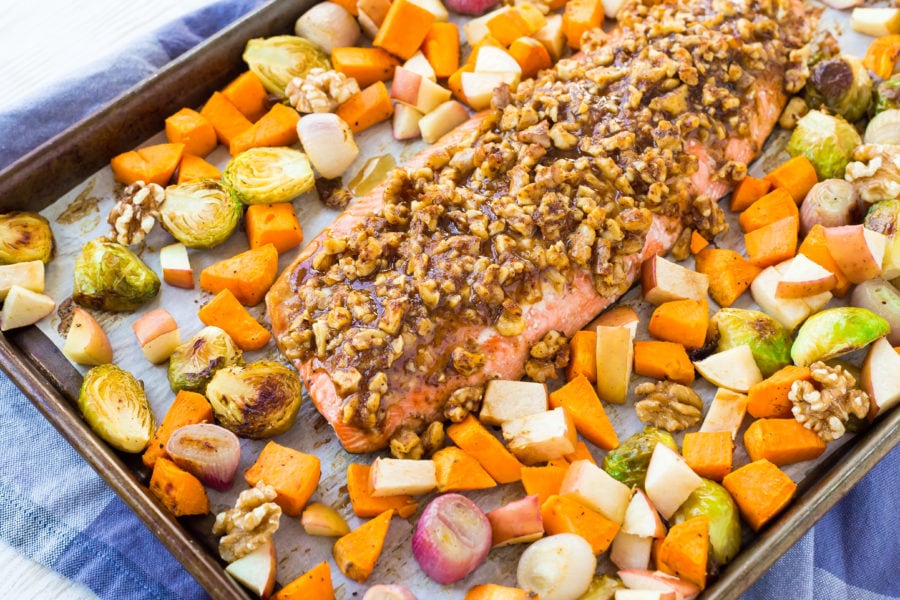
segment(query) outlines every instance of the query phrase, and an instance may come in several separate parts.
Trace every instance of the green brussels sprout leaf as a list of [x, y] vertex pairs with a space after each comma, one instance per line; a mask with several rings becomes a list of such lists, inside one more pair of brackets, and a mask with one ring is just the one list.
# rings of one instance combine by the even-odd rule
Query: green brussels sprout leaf
[[316, 181], [309, 161], [305, 153], [289, 147], [260, 147], [250, 149], [240, 153], [229, 161], [223, 173], [223, 179], [236, 193], [239, 199], [246, 204], [262, 204], [286, 202], [311, 189]]
[[861, 144], [861, 137], [854, 127], [840, 116], [832, 116], [813, 109], [799, 120], [788, 142], [787, 151], [793, 157], [804, 155], [810, 160], [816, 171], [819, 180], [834, 178], [843, 178], [846, 167], [852, 158], [854, 149]]
[[81, 386], [77, 403], [80, 411], [88, 424], [95, 433], [116, 449], [131, 453], [137, 453], [144, 450], [155, 430], [154, 417], [141, 384], [128, 372], [112, 364], [104, 364], [92, 368], [85, 376]]
[[188, 247], [205, 249], [214, 247], [226, 241], [237, 227], [243, 212], [243, 206], [228, 187], [217, 181], [204, 179], [184, 183], [167, 187], [165, 191], [165, 199], [159, 209], [160, 219], [164, 228], [177, 240]]
[[160, 287], [160, 281], [156, 274], [135, 254], [124, 245], [100, 237], [85, 244], [75, 262], [74, 275], [73, 301], [83, 306], [110, 311], [126, 311], [135, 309], [156, 297]]

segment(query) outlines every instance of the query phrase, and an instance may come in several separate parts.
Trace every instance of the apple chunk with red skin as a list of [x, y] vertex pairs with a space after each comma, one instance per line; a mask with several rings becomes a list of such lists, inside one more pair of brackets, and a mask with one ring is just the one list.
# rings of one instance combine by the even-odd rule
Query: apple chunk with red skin
[[274, 588], [276, 572], [276, 552], [275, 545], [271, 538], [267, 538], [265, 542], [252, 552], [236, 560], [228, 565], [225, 570], [236, 580], [248, 589], [258, 595], [261, 600], [268, 599]]
[[187, 289], [194, 289], [194, 284], [193, 271], [189, 259], [186, 247], [181, 242], [163, 247], [160, 251], [160, 255], [159, 259], [164, 281], [170, 285]]
[[492, 548], [521, 543], [533, 542], [543, 536], [544, 530], [539, 497], [535, 495], [530, 495], [488, 512], [486, 515], [491, 525], [492, 533]]
[[798, 254], [791, 260], [790, 264], [778, 281], [775, 294], [776, 298], [803, 298], [831, 291], [837, 285], [837, 278], [835, 274], [802, 254]]
[[133, 322], [132, 327], [142, 350], [147, 360], [154, 364], [159, 364], [168, 359], [180, 343], [180, 332], [177, 324], [169, 312], [164, 309], [154, 309]]
[[675, 300], [691, 299], [701, 301], [706, 301], [709, 284], [709, 279], [707, 275], [686, 268], [668, 260], [659, 255], [655, 255], [642, 263], [641, 272], [641, 283], [644, 300], [656, 305]]
[[568, 495], [600, 513], [605, 517], [619, 524], [623, 523], [632, 492], [631, 488], [611, 476], [598, 466], [588, 460], [575, 460], [569, 467], [560, 486], [560, 495]]
[[870, 404], [868, 419], [872, 420], [881, 412], [889, 409], [900, 401], [900, 354], [891, 346], [885, 336], [875, 341], [870, 347], [861, 371], [861, 385], [870, 398]]
[[664, 444], [657, 444], [651, 456], [645, 479], [644, 488], [648, 497], [661, 515], [668, 520], [690, 495], [695, 490], [702, 484], [702, 479], [696, 474], [679, 454]]
[[627, 533], [643, 537], [662, 538], [666, 533], [666, 528], [661, 519], [658, 512], [643, 490], [637, 489], [631, 499], [626, 510], [622, 530]]
[[448, 100], [438, 106], [419, 120], [418, 127], [424, 141], [428, 143], [434, 143], [442, 136], [450, 131], [457, 126], [469, 119], [469, 113], [463, 105], [454, 100]]
[[613, 540], [610, 549], [610, 560], [621, 569], [646, 569], [649, 564], [653, 541], [653, 537], [645, 537], [632, 534], [620, 530]]
[[90, 313], [79, 307], [75, 307], [72, 312], [72, 320], [62, 350], [63, 354], [73, 362], [83, 365], [92, 366], [111, 363], [113, 355], [111, 345], [107, 335], [99, 324]]
[[837, 227], [827, 227], [824, 231], [825, 242], [828, 250], [838, 267], [852, 283], [857, 284], [877, 276], [881, 273], [883, 261], [887, 243], [887, 235], [867, 229], [862, 224]]
[[623, 569], [617, 572], [621, 580], [629, 589], [638, 590], [648, 590], [675, 594], [678, 599], [691, 600], [700, 594], [700, 589], [694, 584], [674, 576], [658, 571], [652, 571], [641, 569]]
[[392, 133], [395, 140], [403, 140], [414, 139], [422, 136], [419, 127], [420, 120], [423, 118], [424, 114], [412, 106], [398, 102], [395, 106], [392, 123]]

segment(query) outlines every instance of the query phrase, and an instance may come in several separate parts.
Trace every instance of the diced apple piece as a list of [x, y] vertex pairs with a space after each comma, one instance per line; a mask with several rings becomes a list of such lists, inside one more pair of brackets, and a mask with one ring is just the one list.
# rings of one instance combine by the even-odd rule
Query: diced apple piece
[[450, 90], [432, 81], [423, 78], [420, 84], [415, 104], [416, 109], [425, 114], [430, 113], [442, 104], [450, 100], [452, 95]]
[[610, 552], [610, 559], [618, 568], [623, 569], [631, 568], [640, 569], [646, 569], [649, 564], [653, 538], [639, 536], [620, 530], [616, 535], [611, 545]]
[[896, 234], [888, 241], [883, 260], [881, 277], [887, 280], [891, 280], [900, 276], [900, 234]]
[[570, 465], [560, 486], [560, 495], [567, 495], [572, 497], [600, 513], [605, 517], [619, 524], [623, 523], [631, 497], [632, 491], [628, 486], [614, 478], [601, 468], [588, 460], [577, 460]]
[[825, 227], [824, 234], [826, 246], [838, 267], [851, 282], [857, 284], [877, 276], [881, 273], [882, 265], [887, 243], [887, 238], [884, 234], [867, 229], [861, 224], [836, 227]]
[[403, 64], [403, 68], [413, 72], [417, 73], [424, 78], [433, 82], [437, 82], [437, 78], [433, 68], [421, 50], [419, 50]]
[[370, 482], [372, 490], [372, 496], [379, 497], [405, 494], [410, 495], [422, 495], [435, 490], [437, 486], [435, 463], [431, 460], [396, 459], [379, 457], [373, 462], [370, 472]]
[[674, 592], [669, 592], [645, 590], [621, 589], [615, 590], [614, 600], [678, 600], [678, 595]]
[[751, 283], [751, 294], [754, 300], [766, 314], [770, 315], [786, 327], [793, 330], [807, 318], [812, 312], [810, 306], [802, 299], [777, 298], [775, 295], [781, 275], [776, 268], [770, 266], [763, 270]]
[[181, 342], [180, 337], [180, 331], [176, 322], [169, 312], [164, 309], [154, 309], [133, 322], [132, 326], [142, 351], [147, 359], [153, 364], [160, 364], [168, 359]]
[[489, 106], [495, 89], [503, 84], [514, 85], [519, 77], [515, 73], [485, 72], [462, 72], [461, 77], [461, 87], [468, 103], [474, 110], [481, 110]]
[[418, 110], [412, 106], [402, 103], [397, 103], [394, 109], [392, 125], [392, 131], [394, 139], [399, 140], [405, 140], [419, 138], [421, 134], [419, 127], [419, 123], [424, 115]]
[[270, 537], [255, 550], [241, 558], [229, 564], [225, 569], [228, 574], [249, 590], [259, 596], [260, 600], [266, 600], [271, 594], [274, 588], [277, 562], [275, 544]]
[[368, 13], [359, 8], [359, 13], [357, 17], [362, 32], [370, 39], [374, 39], [381, 25], [376, 23], [374, 18]]
[[710, 432], [729, 431], [734, 440], [747, 412], [748, 396], [725, 388], [718, 388], [713, 400], [707, 412], [699, 431], [704, 432]]
[[187, 289], [194, 289], [194, 283], [193, 271], [189, 259], [186, 247], [181, 242], [163, 247], [160, 251], [159, 259], [164, 281], [170, 285]]
[[873, 8], [863, 8], [859, 7], [854, 9], [851, 15], [851, 28], [855, 31], [875, 37], [887, 36], [887, 35], [900, 33], [900, 9], [883, 7]]
[[509, 8], [504, 6], [487, 13], [476, 18], [470, 19], [463, 23], [462, 28], [463, 32], [470, 47], [474, 47], [486, 36], [490, 33], [486, 23], [496, 16]]
[[449, 12], [440, 0], [409, 0], [413, 3], [433, 14], [435, 17], [436, 21], [445, 22], [449, 19]]
[[492, 529], [492, 547], [500, 547], [514, 544], [531, 542], [543, 536], [544, 530], [539, 495], [530, 495], [493, 510], [486, 514]]
[[52, 313], [55, 307], [55, 301], [47, 295], [35, 292], [19, 285], [11, 285], [0, 311], [0, 332], [33, 324]]
[[664, 444], [657, 444], [652, 454], [645, 479], [644, 488], [649, 498], [663, 518], [668, 520], [694, 490], [702, 484], [702, 480], [688, 465], [682, 456]]
[[79, 364], [93, 366], [112, 362], [112, 349], [108, 337], [99, 324], [90, 313], [79, 307], [74, 307], [72, 313], [72, 321], [62, 348], [63, 354], [72, 361]]
[[694, 584], [660, 571], [654, 571], [635, 569], [624, 569], [618, 571], [618, 575], [624, 584], [631, 589], [656, 591], [674, 593], [679, 600], [691, 600], [701, 593], [699, 588]]
[[563, 20], [562, 15], [557, 14], [547, 15], [546, 24], [533, 34], [532, 37], [541, 43], [547, 50], [553, 61], [558, 61], [562, 55], [566, 44], [566, 40], [563, 28]]
[[43, 293], [45, 285], [45, 275], [44, 263], [39, 260], [35, 260], [10, 264], [0, 265], [0, 301], [5, 299], [10, 289], [13, 285], [17, 285], [37, 293]]
[[661, 519], [658, 512], [643, 490], [637, 489], [631, 499], [627, 507], [622, 525], [622, 531], [636, 536], [652, 538], [661, 538], [665, 536], [666, 528]]
[[516, 84], [522, 73], [521, 68], [517, 61], [506, 51], [501, 48], [493, 46], [482, 46], [478, 53], [474, 67], [474, 73], [511, 73], [517, 75]]
[[502, 426], [502, 434], [509, 450], [522, 462], [527, 465], [558, 459], [575, 451], [577, 434], [572, 418], [562, 406], [552, 410], [530, 415], [507, 421]]
[[420, 119], [419, 123], [419, 127], [423, 140], [429, 143], [434, 143], [444, 135], [465, 121], [469, 118], [469, 114], [465, 107], [459, 102], [452, 100], [448, 100]]
[[635, 310], [628, 306], [616, 306], [598, 315], [589, 325], [583, 328], [589, 330], [596, 329], [597, 326], [628, 326], [632, 332], [632, 341], [636, 336], [638, 327], [640, 320], [639, 316]]
[[655, 305], [674, 300], [691, 299], [705, 302], [707, 298], [709, 279], [707, 275], [686, 268], [668, 260], [657, 254], [643, 262], [641, 270], [641, 281], [643, 296], [645, 300]]
[[542, 383], [513, 380], [490, 380], [486, 386], [479, 415], [479, 419], [484, 423], [490, 425], [500, 425], [511, 420], [548, 411], [548, 395], [546, 385]]
[[421, 74], [400, 66], [396, 66], [393, 79], [391, 83], [390, 96], [393, 99], [411, 106], [415, 106], [418, 96], [420, 85], [424, 78]]
[[612, 403], [622, 404], [626, 401], [630, 379], [633, 369], [634, 346], [633, 341], [633, 327], [628, 325], [606, 326], [597, 326], [596, 356], [597, 366], [597, 379], [596, 386], [599, 398]]
[[693, 363], [698, 372], [708, 381], [712, 384], [738, 392], [744, 393], [748, 392], [750, 387], [764, 379], [753, 357], [752, 351], [748, 345], [741, 345], [711, 355], [705, 359]]
[[301, 516], [301, 524], [308, 535], [331, 537], [339, 537], [345, 535], [350, 532], [349, 526], [344, 518], [334, 509], [324, 504], [318, 502], [314, 502], [309, 504], [305, 507]]
[[861, 385], [870, 397], [870, 407], [868, 415], [869, 420], [873, 419], [880, 413], [889, 409], [900, 401], [900, 354], [891, 346], [886, 337], [877, 340], [870, 347], [862, 368], [861, 377]]
[[602, 0], [605, 16], [610, 19], [615, 19], [618, 12], [625, 3], [625, 0]]
[[776, 298], [803, 298], [828, 292], [834, 288], [837, 283], [836, 275], [802, 254], [799, 254], [791, 260], [790, 267], [784, 272], [778, 281], [775, 294]]

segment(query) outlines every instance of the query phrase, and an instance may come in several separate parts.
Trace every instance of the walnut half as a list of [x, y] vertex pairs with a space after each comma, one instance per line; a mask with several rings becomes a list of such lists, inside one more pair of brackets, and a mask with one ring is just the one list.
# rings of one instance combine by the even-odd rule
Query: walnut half
[[866, 392], [855, 388], [856, 382], [855, 378], [840, 366], [829, 367], [820, 360], [810, 365], [813, 382], [798, 380], [793, 383], [788, 396], [793, 405], [792, 412], [797, 421], [816, 433], [825, 443], [842, 437], [846, 431], [846, 424], [851, 415], [861, 419], [865, 418], [869, 409], [870, 400]]
[[219, 553], [223, 560], [230, 563], [252, 552], [273, 535], [278, 528], [282, 511], [281, 507], [273, 502], [277, 495], [274, 488], [260, 481], [255, 487], [241, 492], [234, 508], [217, 514], [212, 531], [213, 535], [223, 535], [219, 542]]
[[695, 425], [700, 421], [702, 413], [702, 400], [691, 388], [669, 381], [644, 382], [635, 388], [635, 393], [646, 397], [634, 404], [639, 420], [651, 424], [659, 428], [672, 432], [680, 431]]

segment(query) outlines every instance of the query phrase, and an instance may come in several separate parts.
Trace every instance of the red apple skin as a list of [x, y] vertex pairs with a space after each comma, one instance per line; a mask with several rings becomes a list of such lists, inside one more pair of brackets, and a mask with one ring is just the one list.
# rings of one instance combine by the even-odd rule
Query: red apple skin
[[170, 332], [178, 328], [177, 323], [168, 311], [164, 309], [156, 309], [147, 313], [132, 323], [132, 327], [140, 345], [144, 346], [150, 341], [162, 335]]
[[642, 589], [659, 591], [667, 593], [672, 593], [685, 600], [691, 600], [700, 594], [700, 589], [694, 584], [681, 579], [661, 572], [641, 569], [623, 569], [618, 571], [618, 575], [625, 585], [632, 589]]
[[415, 108], [399, 102], [395, 107], [392, 123], [392, 132], [394, 139], [399, 140], [415, 139], [421, 136], [419, 128], [419, 122], [423, 115]]
[[867, 232], [862, 224], [836, 227], [826, 227], [824, 231], [825, 242], [828, 250], [838, 267], [852, 283], [857, 284], [878, 276], [881, 272], [884, 247], [882, 246], [879, 257], [873, 256], [873, 251], [866, 238], [873, 235], [883, 235], [876, 232]]
[[391, 98], [411, 106], [415, 106], [418, 98], [419, 90], [422, 80], [422, 76], [408, 69], [398, 66], [395, 70], [394, 78], [391, 84]]
[[862, 387], [870, 397], [870, 405], [867, 417], [870, 422], [882, 411], [889, 409], [900, 401], [900, 348], [892, 348], [887, 338], [880, 338], [871, 345], [862, 366], [860, 381]]
[[492, 531], [492, 547], [498, 547], [520, 542], [533, 541], [541, 537], [544, 532], [539, 499], [538, 495], [530, 495], [521, 499], [514, 501], [487, 513], [487, 517], [491, 525]]
[[193, 274], [192, 270], [163, 269], [163, 278], [166, 283], [175, 287], [178, 287], [186, 289], [193, 289], [195, 286]]

